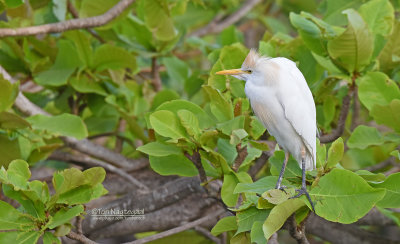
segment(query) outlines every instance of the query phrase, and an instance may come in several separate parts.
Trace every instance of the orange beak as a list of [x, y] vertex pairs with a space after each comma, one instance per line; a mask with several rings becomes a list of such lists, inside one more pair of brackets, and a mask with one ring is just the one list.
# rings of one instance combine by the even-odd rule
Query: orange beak
[[247, 73], [240, 69], [232, 69], [230, 70], [225, 70], [216, 72], [217, 75], [237, 75], [243, 74]]

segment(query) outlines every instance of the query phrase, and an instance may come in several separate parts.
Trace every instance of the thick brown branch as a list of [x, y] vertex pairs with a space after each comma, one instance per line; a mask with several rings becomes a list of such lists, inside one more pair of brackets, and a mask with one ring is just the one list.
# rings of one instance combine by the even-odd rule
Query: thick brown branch
[[197, 220], [183, 225], [163, 232], [141, 239], [132, 242], [124, 243], [127, 244], [141, 244], [166, 237], [192, 228], [217, 217], [225, 212], [224, 210], [219, 210], [219, 211], [201, 218]]
[[98, 244], [98, 243], [91, 240], [85, 236], [81, 234], [76, 233], [72, 231], [70, 233], [66, 235], [69, 238], [80, 242], [84, 244]]
[[292, 214], [287, 220], [285, 224], [285, 228], [289, 231], [290, 235], [296, 240], [298, 244], [309, 244], [309, 242], [307, 238], [306, 239], [305, 227], [305, 223], [303, 222], [298, 226], [295, 219], [295, 214]]
[[337, 128], [330, 134], [323, 135], [319, 138], [321, 143], [328, 143], [334, 141], [342, 135], [344, 131], [346, 119], [349, 111], [350, 105], [351, 95], [347, 94], [343, 99], [342, 103], [342, 107], [340, 112], [339, 119], [337, 124]]
[[185, 153], [185, 156], [190, 160], [191, 160], [196, 167], [199, 173], [199, 175], [201, 183], [203, 183], [207, 182], [207, 177], [205, 171], [201, 162], [201, 158], [199, 153], [198, 151], [194, 151], [192, 156], [187, 153]]
[[218, 20], [221, 18], [217, 18], [212, 21], [206, 26], [195, 31], [189, 34], [189, 36], [200, 37], [201, 37], [208, 34], [213, 34], [221, 32], [223, 30], [229, 26], [237, 22], [238, 21], [248, 13], [254, 6], [258, 4], [262, 0], [247, 0], [242, 6], [242, 7], [221, 21]]
[[0, 37], [13, 36], [27, 36], [32, 35], [54, 33], [63, 32], [69, 30], [88, 28], [98, 27], [106, 24], [121, 14], [128, 6], [132, 4], [136, 0], [121, 0], [121, 1], [105, 13], [101, 15], [87, 18], [79, 19], [73, 19], [57, 23], [47, 24], [36, 26], [16, 28], [0, 28]]
[[247, 146], [243, 147], [241, 147], [241, 143], [239, 143], [236, 147], [237, 152], [238, 154], [236, 158], [233, 166], [233, 170], [237, 172], [239, 168], [244, 161], [248, 154], [247, 150]]

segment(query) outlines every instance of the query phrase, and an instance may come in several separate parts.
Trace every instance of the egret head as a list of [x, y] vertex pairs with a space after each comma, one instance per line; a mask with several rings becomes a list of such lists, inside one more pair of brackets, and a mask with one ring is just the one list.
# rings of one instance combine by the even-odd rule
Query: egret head
[[216, 72], [216, 74], [223, 75], [231, 75], [235, 77], [236, 78], [247, 81], [251, 80], [257, 76], [261, 75], [261, 69], [262, 61], [264, 58], [259, 55], [254, 49], [251, 49], [249, 53], [245, 59], [240, 69], [223, 70], [223, 71]]

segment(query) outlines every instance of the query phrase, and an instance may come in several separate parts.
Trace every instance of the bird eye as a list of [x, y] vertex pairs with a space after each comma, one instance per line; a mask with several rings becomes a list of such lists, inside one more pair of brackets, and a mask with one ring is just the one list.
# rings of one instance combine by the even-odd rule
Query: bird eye
[[253, 73], [252, 72], [252, 70], [247, 70], [246, 72], [249, 74]]

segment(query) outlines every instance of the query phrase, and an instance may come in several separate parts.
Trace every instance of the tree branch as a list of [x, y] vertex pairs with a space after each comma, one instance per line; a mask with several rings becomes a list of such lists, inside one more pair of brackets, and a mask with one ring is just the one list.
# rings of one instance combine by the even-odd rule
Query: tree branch
[[240, 142], [236, 147], [237, 152], [238, 154], [236, 158], [233, 166], [233, 170], [237, 172], [241, 165], [244, 161], [248, 154], [247, 147], [248, 146], [242, 147]]
[[183, 225], [163, 232], [147, 237], [131, 242], [125, 243], [126, 244], [141, 244], [166, 237], [195, 227], [203, 223], [211, 220], [217, 217], [225, 212], [224, 210], [219, 210], [219, 211], [201, 218], [197, 220]]
[[344, 132], [346, 119], [349, 111], [350, 105], [350, 101], [352, 96], [348, 93], [343, 99], [342, 103], [342, 107], [340, 112], [339, 119], [337, 125], [337, 129], [333, 130], [331, 134], [322, 135], [319, 139], [321, 143], [328, 143], [333, 141], [340, 137], [343, 133]]
[[223, 20], [219, 21], [220, 17], [218, 16], [206, 26], [199, 29], [189, 34], [190, 37], [201, 37], [208, 34], [213, 34], [221, 32], [224, 29], [240, 20], [243, 17], [256, 5], [260, 2], [262, 1], [260, 0], [247, 0], [242, 6], [242, 7], [235, 12], [230, 15]]
[[191, 160], [196, 167], [199, 173], [199, 175], [201, 183], [203, 183], [207, 182], [207, 177], [205, 171], [201, 162], [201, 158], [199, 153], [198, 151], [194, 151], [192, 156], [187, 153], [185, 153], [185, 156], [190, 160]]
[[109, 164], [97, 159], [89, 157], [85, 155], [76, 155], [65, 152], [57, 151], [56, 151], [48, 158], [64, 161], [70, 161], [83, 163], [87, 165], [94, 166], [100, 166], [106, 169], [107, 171], [112, 172], [121, 176], [140, 189], [144, 191], [149, 191], [149, 188], [130, 175], [124, 171], [110, 164]]
[[212, 241], [216, 244], [222, 244], [219, 238], [216, 237], [212, 235], [210, 231], [203, 227], [199, 226], [196, 226], [195, 225], [194, 230], [202, 235]]
[[[100, 145], [98, 145], [86, 139], [78, 140], [72, 137], [61, 137], [65, 144], [74, 149], [85, 154], [92, 156], [121, 167], [126, 168], [130, 170], [137, 170], [146, 167], [148, 164], [141, 161], [129, 159], [120, 154], [113, 151]], [[27, 99], [20, 90], [14, 104], [24, 115], [31, 116], [39, 114], [48, 116], [52, 116], [50, 114]], [[1, 65], [0, 67], [0, 74], [2, 74], [4, 78], [12, 83], [16, 82]]]
[[162, 86], [159, 70], [159, 65], [157, 63], [157, 58], [155, 57], [153, 57], [152, 60], [151, 72], [152, 76], [152, 83], [155, 90], [156, 91], [160, 91]]
[[97, 16], [79, 19], [72, 19], [57, 23], [46, 24], [37, 26], [26, 27], [16, 28], [0, 28], [0, 37], [15, 36], [27, 36], [32, 35], [54, 33], [63, 32], [69, 30], [88, 28], [98, 27], [106, 24], [121, 14], [128, 6], [132, 4], [136, 0], [121, 0], [121, 1], [105, 13]]
[[298, 244], [309, 244], [309, 242], [307, 238], [306, 239], [305, 226], [305, 221], [304, 221], [298, 226], [295, 219], [295, 214], [292, 214], [287, 220], [285, 223], [285, 227], [289, 232], [292, 237], [296, 240]]
[[99, 244], [96, 242], [91, 240], [82, 234], [79, 234], [72, 231], [69, 231], [71, 232], [66, 235], [69, 239], [76, 240], [82, 243], [87, 244]]

